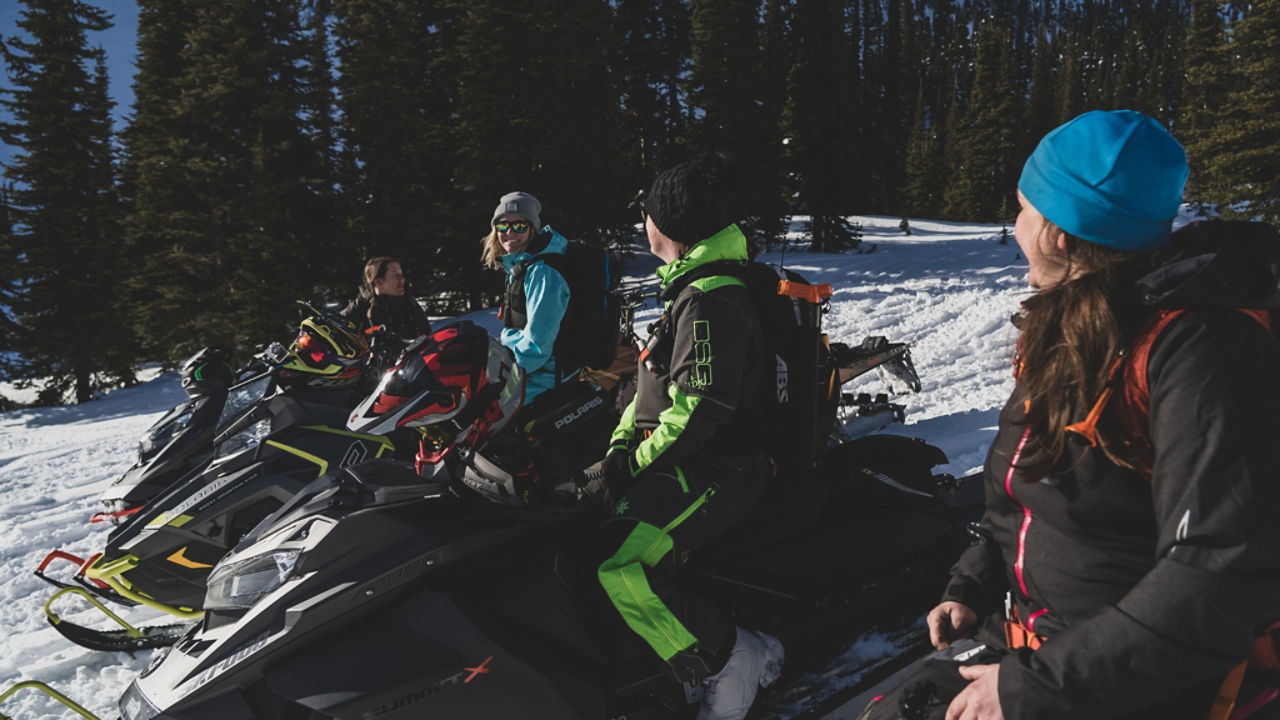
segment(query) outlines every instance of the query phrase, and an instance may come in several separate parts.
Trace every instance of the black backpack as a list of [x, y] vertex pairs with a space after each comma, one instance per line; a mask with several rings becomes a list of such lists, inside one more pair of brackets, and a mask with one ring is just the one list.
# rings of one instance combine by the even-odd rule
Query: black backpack
[[679, 280], [683, 283], [710, 276], [732, 276], [743, 282], [762, 325], [764, 377], [757, 400], [761, 426], [755, 435], [777, 465], [779, 473], [791, 477], [810, 472], [816, 465], [833, 431], [839, 399], [836, 366], [820, 324], [831, 289], [829, 284], [811, 285], [800, 275], [790, 270], [759, 262], [716, 261], [696, 269]]
[[780, 473], [807, 473], [814, 468], [831, 435], [839, 399], [838, 383], [835, 379], [835, 367], [821, 323], [824, 306], [832, 291], [829, 284], [811, 285], [796, 272], [763, 263], [750, 262], [738, 276], [745, 284], [762, 325], [764, 345], [766, 387], [760, 399], [767, 444]]
[[561, 274], [570, 290], [570, 299], [558, 331], [553, 351], [559, 373], [568, 374], [582, 367], [606, 369], [612, 364], [622, 338], [622, 309], [620, 300], [613, 290], [618, 280], [613, 275], [609, 256], [605, 249], [570, 240], [564, 254], [542, 254], [528, 262], [516, 263], [512, 268], [502, 315], [505, 328], [522, 329], [526, 321], [523, 275], [529, 262], [543, 262]]

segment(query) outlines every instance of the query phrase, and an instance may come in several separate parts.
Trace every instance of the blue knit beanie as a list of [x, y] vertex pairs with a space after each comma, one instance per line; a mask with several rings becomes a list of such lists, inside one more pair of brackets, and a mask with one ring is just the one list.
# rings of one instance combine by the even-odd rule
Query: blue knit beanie
[[1017, 187], [1042, 216], [1072, 235], [1091, 242], [1127, 251], [1153, 251], [1168, 246], [1172, 222], [1179, 208], [1188, 170], [1185, 150], [1156, 120], [1131, 110], [1087, 112], [1048, 133], [1027, 160]]

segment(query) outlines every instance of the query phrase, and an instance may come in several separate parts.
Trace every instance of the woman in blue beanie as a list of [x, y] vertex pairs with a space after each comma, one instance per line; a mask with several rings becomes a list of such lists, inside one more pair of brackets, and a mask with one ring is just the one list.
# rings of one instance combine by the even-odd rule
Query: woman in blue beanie
[[1270, 227], [1207, 221], [1170, 233], [1188, 171], [1183, 148], [1156, 121], [1134, 111], [1088, 112], [1047, 134], [1026, 162], [1017, 190], [1021, 207], [1014, 233], [1029, 263], [1028, 282], [1036, 289], [1014, 321], [1019, 330], [1014, 384], [985, 464], [986, 509], [974, 542], [956, 563], [941, 603], [926, 616], [931, 640], [937, 650], [905, 684], [870, 705], [862, 717], [985, 720], [1004, 718], [1228, 718], [1236, 701], [1243, 713], [1267, 702], [1275, 693], [1260, 693], [1243, 662], [1268, 625], [1280, 618], [1280, 481], [1280, 345], [1263, 321], [1280, 300], [1274, 268], [1280, 267], [1280, 241]]

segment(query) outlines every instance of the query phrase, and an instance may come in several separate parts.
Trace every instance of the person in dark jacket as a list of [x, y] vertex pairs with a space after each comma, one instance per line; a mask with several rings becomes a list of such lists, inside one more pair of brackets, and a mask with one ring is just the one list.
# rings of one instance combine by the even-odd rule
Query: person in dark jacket
[[430, 320], [418, 303], [406, 294], [406, 279], [400, 263], [395, 258], [382, 256], [370, 259], [364, 267], [362, 283], [358, 295], [341, 310], [340, 314], [355, 323], [359, 329], [383, 328], [375, 334], [370, 343], [377, 352], [379, 344], [396, 354], [407, 342], [431, 332]]
[[549, 226], [543, 226], [540, 219], [541, 205], [536, 197], [516, 190], [503, 196], [493, 214], [490, 233], [483, 239], [482, 262], [491, 269], [503, 269], [507, 276], [503, 307], [503, 327], [500, 342], [512, 351], [519, 366], [526, 371], [525, 400], [526, 405], [543, 393], [576, 374], [582, 368], [561, 366], [554, 354], [554, 348], [570, 299], [570, 287], [561, 273], [544, 260], [551, 255], [564, 255], [568, 240]]
[[[1280, 345], [1268, 329], [1238, 308], [1275, 308], [1280, 247], [1214, 240], [1228, 224], [1198, 223], [1170, 233], [1188, 171], [1184, 150], [1156, 121], [1133, 111], [1088, 112], [1047, 134], [1026, 162], [1017, 188], [1021, 207], [1014, 234], [1029, 263], [1028, 281], [1038, 292], [1022, 304], [1014, 392], [1003, 410], [985, 465], [986, 507], [977, 541], [958, 559], [941, 603], [926, 616], [936, 654], [906, 683], [870, 706], [863, 717], [962, 720], [1084, 718], [1227, 718], [1228, 704], [1209, 716], [1216, 694], [1235, 694], [1225, 679], [1248, 656], [1256, 636], [1280, 616], [1280, 527], [1273, 515], [1280, 502]], [[1145, 414], [1134, 410], [1128, 352], [1162, 310], [1181, 309], [1152, 343], [1144, 367], [1150, 399]]]
[[658, 268], [665, 312], [652, 335], [633, 398], [612, 435], [608, 457], [585, 472], [589, 486], [603, 481], [618, 500], [601, 533], [598, 579], [622, 618], [684, 682], [705, 687], [701, 718], [743, 718], [760, 687], [770, 684], [780, 671], [784, 648], [776, 638], [734, 626], [720, 609], [673, 583], [670, 576], [697, 547], [719, 536], [747, 515], [771, 475], [771, 466], [753, 433], [759, 385], [764, 381], [761, 325], [741, 280], [714, 272], [711, 263], [747, 261], [747, 241], [735, 222], [734, 170], [722, 157], [705, 156], [658, 174], [644, 201], [646, 228], [651, 252], [667, 264]]

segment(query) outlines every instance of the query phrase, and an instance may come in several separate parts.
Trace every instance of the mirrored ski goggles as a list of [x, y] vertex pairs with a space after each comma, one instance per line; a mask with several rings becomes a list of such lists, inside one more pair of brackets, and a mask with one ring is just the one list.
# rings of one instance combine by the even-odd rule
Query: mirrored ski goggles
[[513, 222], [503, 221], [494, 224], [494, 229], [499, 233], [508, 233], [506, 232], [523, 233], [529, 231], [532, 225], [527, 222]]

